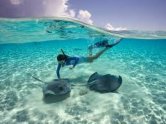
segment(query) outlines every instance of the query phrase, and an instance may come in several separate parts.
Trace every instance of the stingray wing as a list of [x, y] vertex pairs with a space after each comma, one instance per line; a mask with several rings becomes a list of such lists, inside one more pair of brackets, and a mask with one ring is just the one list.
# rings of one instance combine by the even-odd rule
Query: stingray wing
[[98, 79], [98, 78], [102, 76], [100, 75], [96, 72], [94, 73], [89, 77], [88, 84], [89, 84], [94, 81]]
[[92, 74], [89, 80], [90, 80], [88, 83], [89, 88], [92, 90], [93, 90], [103, 93], [116, 91], [121, 85], [122, 83], [122, 78], [121, 76], [117, 76], [108, 74], [102, 76], [95, 73], [93, 74]]

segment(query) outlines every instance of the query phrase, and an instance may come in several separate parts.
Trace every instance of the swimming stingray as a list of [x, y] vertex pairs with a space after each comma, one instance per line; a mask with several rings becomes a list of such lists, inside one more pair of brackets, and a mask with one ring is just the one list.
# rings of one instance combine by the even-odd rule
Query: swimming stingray
[[[44, 83], [43, 90], [43, 98], [44, 102], [48, 103], [52, 103], [61, 101], [69, 97], [70, 95], [71, 90], [71, 86], [68, 79], [55, 79], [49, 82], [44, 82], [45, 84]], [[37, 78], [32, 76], [35, 79], [41, 82], [43, 82], [42, 80], [41, 80]]]
[[90, 89], [91, 90], [92, 90], [102, 93], [113, 92], [115, 91], [121, 86], [122, 82], [122, 78], [121, 76], [117, 76], [109, 74], [104, 75], [100, 75], [96, 72], [90, 76], [88, 82], [88, 84], [87, 84]]

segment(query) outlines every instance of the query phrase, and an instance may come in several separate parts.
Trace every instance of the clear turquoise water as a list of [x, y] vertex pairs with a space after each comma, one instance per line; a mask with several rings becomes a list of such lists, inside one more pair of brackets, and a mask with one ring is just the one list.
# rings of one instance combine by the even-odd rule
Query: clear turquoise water
[[[42, 88], [43, 84], [31, 78], [30, 73], [45, 81], [49, 81], [56, 78], [56, 55], [60, 53], [60, 49], [63, 48], [65, 52], [71, 55], [88, 55], [87, 46], [91, 43], [104, 38], [109, 38], [111, 43], [119, 35], [110, 34], [85, 25], [83, 26], [78, 23], [64, 20], [56, 22], [57, 21], [37, 19], [39, 20], [29, 20], [19, 21], [1, 20], [0, 27], [1, 27], [0, 38], [0, 104], [0, 123], [5, 124], [12, 123], [47, 124], [45, 123], [56, 124], [137, 124], [166, 124], [166, 43], [166, 39], [161, 38], [155, 39], [151, 37], [142, 39], [125, 37], [119, 45], [109, 50], [97, 60], [90, 64], [83, 64], [77, 65], [75, 69], [71, 71], [68, 67], [61, 69], [61, 76], [65, 78], [70, 78], [72, 83], [85, 84], [91, 74], [97, 71], [102, 74], [108, 73], [122, 76], [123, 82], [117, 93], [100, 94], [89, 90], [85, 87], [81, 86], [77, 86], [72, 89], [70, 97], [62, 102], [50, 104], [45, 104], [42, 100]], [[96, 52], [100, 49], [97, 49], [93, 52]]]

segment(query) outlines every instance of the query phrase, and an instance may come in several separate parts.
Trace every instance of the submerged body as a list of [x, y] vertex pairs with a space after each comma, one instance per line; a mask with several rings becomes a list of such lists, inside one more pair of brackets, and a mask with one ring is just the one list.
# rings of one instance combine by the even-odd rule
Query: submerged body
[[[89, 56], [84, 56], [86, 57], [82, 56], [69, 56], [64, 53], [62, 49], [61, 50], [63, 54], [59, 54], [57, 57], [58, 64], [56, 72], [57, 74], [58, 79], [62, 78], [60, 76], [60, 71], [61, 67], [68, 66], [72, 65], [70, 66], [72, 66], [70, 69], [74, 68], [76, 65], [83, 63], [90, 63], [97, 59], [98, 58], [106, 51], [119, 43], [121, 43], [119, 42], [123, 39], [121, 38], [117, 39], [113, 44], [108, 44], [108, 41], [101, 41], [96, 43], [92, 46], [90, 47], [91, 49], [88, 49], [90, 53], [89, 52]], [[97, 47], [104, 47], [104, 49], [103, 49], [94, 55], [92, 55], [92, 49], [95, 48]]]

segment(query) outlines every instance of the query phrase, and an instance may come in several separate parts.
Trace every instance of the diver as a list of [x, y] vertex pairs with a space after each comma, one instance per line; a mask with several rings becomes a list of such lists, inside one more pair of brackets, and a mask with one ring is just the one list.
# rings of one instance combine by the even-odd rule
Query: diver
[[[88, 48], [90, 52], [89, 56], [83, 57], [85, 56], [70, 56], [66, 55], [62, 49], [61, 48], [62, 54], [59, 54], [57, 57], [58, 64], [56, 72], [58, 79], [62, 78], [60, 76], [60, 71], [61, 67], [68, 66], [72, 65], [71, 66], [70, 69], [73, 69], [77, 64], [84, 63], [91, 63], [98, 58], [106, 51], [119, 43], [122, 39], [123, 38], [120, 38], [117, 40], [112, 44], [109, 44], [108, 41], [105, 40], [103, 41], [98, 42], [93, 45], [88, 47]], [[104, 47], [104, 49], [103, 49], [94, 55], [92, 55], [92, 50], [93, 48], [97, 48], [98, 47]]]

